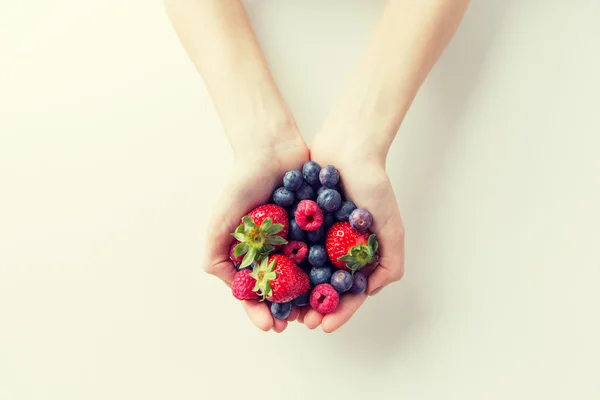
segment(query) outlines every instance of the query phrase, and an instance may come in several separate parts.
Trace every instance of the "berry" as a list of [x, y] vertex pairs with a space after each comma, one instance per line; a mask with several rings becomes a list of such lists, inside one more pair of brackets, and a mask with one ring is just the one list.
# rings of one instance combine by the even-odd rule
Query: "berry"
[[322, 186], [318, 188], [316, 194], [317, 192], [317, 197], [325, 190], [328, 188], [324, 186]]
[[377, 261], [377, 256], [378, 244], [376, 235], [368, 233], [368, 231], [360, 232], [351, 227], [350, 222], [337, 222], [328, 230], [325, 244], [328, 256], [334, 266], [341, 269], [345, 269], [353, 272], [369, 264]]
[[320, 183], [319, 176], [321, 168], [319, 164], [313, 161], [309, 161], [304, 164], [302, 171], [303, 176], [306, 181], [311, 185], [319, 185]]
[[308, 260], [311, 265], [315, 267], [320, 267], [324, 265], [327, 261], [327, 253], [323, 245], [315, 245], [310, 248], [308, 255]]
[[314, 200], [316, 197], [315, 191], [313, 187], [308, 184], [309, 183], [304, 182], [299, 189], [296, 190], [296, 199], [299, 200]]
[[305, 259], [304, 261], [299, 264], [299, 267], [305, 271], [308, 274], [312, 268], [312, 266], [307, 262], [309, 261]]
[[339, 209], [335, 212], [335, 219], [338, 221], [348, 221], [351, 214], [356, 208], [355, 204], [353, 202], [349, 201], [343, 201]]
[[300, 228], [306, 231], [315, 231], [321, 227], [323, 222], [323, 212], [315, 202], [311, 200], [303, 200], [299, 202], [299, 203], [295, 213], [295, 220]]
[[308, 243], [313, 244], [323, 244], [325, 241], [325, 230], [323, 226], [321, 226], [318, 230], [314, 231], [310, 231], [306, 232], [306, 236]]
[[250, 275], [252, 271], [248, 270], [243, 270], [236, 273], [232, 282], [232, 292], [234, 297], [240, 300], [250, 300], [259, 298], [258, 294], [253, 291], [256, 283], [256, 280], [252, 277]]
[[287, 207], [286, 210], [290, 219], [294, 219], [294, 215], [299, 203], [298, 202], [294, 202], [291, 206]]
[[336, 309], [339, 302], [339, 293], [329, 284], [325, 283], [319, 285], [315, 287], [311, 293], [310, 300], [311, 307], [321, 314], [327, 314], [332, 312]]
[[229, 252], [229, 257], [232, 262], [237, 265], [242, 263], [243, 257], [243, 256], [236, 257], [234, 253], [235, 248], [239, 242], [237, 241], [235, 241], [231, 244]]
[[284, 187], [289, 190], [295, 191], [300, 188], [303, 182], [303, 177], [301, 172], [297, 170], [290, 170], [284, 175], [283, 180]]
[[336, 270], [332, 275], [330, 280], [330, 284], [341, 294], [347, 291], [351, 288], [353, 283], [353, 278], [349, 271], [343, 270]]
[[353, 228], [359, 231], [364, 231], [368, 230], [371, 226], [373, 222], [373, 218], [371, 214], [367, 209], [358, 208], [352, 212], [349, 217], [349, 222]]
[[294, 192], [289, 190], [284, 187], [280, 187], [274, 191], [273, 196], [273, 201], [274, 203], [283, 207], [291, 206], [295, 200], [295, 196]]
[[339, 179], [339, 173], [335, 167], [331, 165], [327, 165], [320, 170], [319, 177], [320, 183], [324, 186], [329, 188], [333, 188], [338, 183]]
[[260, 261], [271, 253], [279, 246], [287, 243], [287, 238], [289, 227], [289, 221], [286, 211], [283, 207], [272, 204], [265, 204], [254, 209], [242, 218], [242, 222], [231, 235], [240, 242], [234, 248], [234, 257], [239, 257], [244, 256], [241, 263], [242, 268], [249, 266], [255, 261]]
[[353, 283], [350, 289], [349, 288], [349, 293], [358, 294], [362, 293], [366, 290], [368, 281], [366, 275], [359, 271], [355, 271], [353, 278]]
[[256, 263], [253, 263], [249, 266], [241, 268], [241, 263], [237, 263], [239, 264], [236, 264], [236, 270], [239, 271], [248, 270], [252, 271], [255, 264]]
[[306, 292], [310, 289], [310, 281], [307, 274], [291, 260], [283, 255], [279, 254], [272, 254], [258, 265], [250, 275], [256, 280], [256, 284], [253, 289], [264, 299], [277, 303], [285, 303], [293, 300]]
[[294, 219], [289, 220], [289, 239], [295, 241], [299, 241], [303, 242], [306, 240], [306, 236], [304, 231], [300, 228]]
[[281, 303], [277, 303], [275, 302], [271, 304], [270, 309], [272, 314], [274, 318], [281, 320], [285, 320], [290, 314], [292, 310], [292, 302], [290, 301], [291, 302]]
[[326, 189], [318, 196], [317, 201], [318, 205], [326, 212], [333, 212], [339, 209], [341, 202], [341, 196], [339, 192], [333, 189]]
[[324, 266], [322, 267], [314, 267], [310, 270], [309, 275], [311, 285], [316, 286], [323, 283], [329, 283], [333, 272], [332, 268], [328, 266]]
[[336, 221], [334, 214], [330, 213], [325, 213], [324, 218], [324, 222], [323, 224], [326, 230], [328, 230]]
[[307, 245], [303, 242], [297, 241], [289, 241], [286, 245], [282, 246], [282, 254], [289, 258], [294, 262], [298, 264], [306, 258], [308, 253], [308, 249]]
[[299, 307], [305, 306], [309, 304], [310, 302], [310, 291], [307, 291], [307, 292], [297, 298], [293, 300], [293, 305]]

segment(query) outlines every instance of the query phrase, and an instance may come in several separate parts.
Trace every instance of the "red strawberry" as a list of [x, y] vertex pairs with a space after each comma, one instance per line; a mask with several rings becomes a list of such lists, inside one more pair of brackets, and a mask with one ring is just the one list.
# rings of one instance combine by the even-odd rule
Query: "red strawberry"
[[360, 232], [351, 227], [350, 222], [338, 222], [331, 226], [327, 233], [326, 242], [326, 248], [329, 258], [335, 267], [353, 272], [369, 264], [377, 261], [377, 257], [378, 243], [375, 235], [367, 231]]
[[307, 274], [292, 261], [289, 258], [279, 254], [274, 254], [263, 260], [254, 270], [250, 276], [256, 279], [256, 284], [253, 290], [265, 298], [270, 301], [278, 303], [285, 303], [293, 300], [310, 290], [310, 281]]
[[279, 246], [288, 242], [286, 240], [289, 229], [289, 222], [286, 210], [282, 207], [272, 204], [268, 204], [257, 207], [242, 218], [242, 222], [231, 235], [240, 242], [235, 247], [233, 253], [233, 258], [244, 256], [242, 260], [240, 268], [251, 265], [253, 261], [259, 262], [273, 251]]
[[232, 285], [232, 292], [234, 297], [240, 300], [250, 300], [259, 298], [258, 294], [252, 291], [256, 284], [256, 280], [250, 276], [252, 271], [248, 270], [243, 270], [236, 273], [233, 280]]

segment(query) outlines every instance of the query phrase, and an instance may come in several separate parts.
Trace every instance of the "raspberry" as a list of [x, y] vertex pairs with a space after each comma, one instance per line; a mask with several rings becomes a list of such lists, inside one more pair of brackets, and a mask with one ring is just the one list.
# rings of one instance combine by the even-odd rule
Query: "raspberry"
[[329, 284], [326, 283], [317, 285], [311, 292], [310, 301], [311, 307], [321, 314], [327, 314], [332, 312], [336, 309], [339, 302], [339, 293]]
[[300, 241], [291, 241], [282, 247], [282, 252], [285, 256], [289, 258], [297, 264], [301, 263], [307, 256], [308, 252], [308, 248], [306, 244]]
[[251, 270], [243, 270], [236, 273], [233, 280], [232, 285], [232, 293], [234, 297], [240, 300], [250, 300], [259, 298], [258, 294], [253, 291], [253, 289], [256, 283], [256, 280], [250, 276]]
[[324, 217], [323, 212], [320, 208], [317, 203], [311, 200], [303, 200], [299, 202], [299, 203], [294, 216], [296, 222], [300, 228], [306, 231], [316, 231], [322, 226]]

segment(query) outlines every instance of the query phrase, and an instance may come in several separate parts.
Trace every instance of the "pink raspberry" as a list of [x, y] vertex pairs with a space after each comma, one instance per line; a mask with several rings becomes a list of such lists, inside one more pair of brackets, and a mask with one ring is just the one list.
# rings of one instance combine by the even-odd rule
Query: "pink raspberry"
[[324, 283], [316, 286], [312, 291], [310, 297], [310, 301], [311, 307], [321, 314], [327, 314], [332, 312], [336, 309], [339, 302], [339, 294], [330, 284]]
[[258, 299], [259, 295], [253, 291], [256, 281], [250, 274], [253, 271], [247, 270], [243, 270], [236, 273], [233, 280], [232, 285], [232, 292], [234, 297], [240, 300], [249, 300]]
[[239, 244], [239, 242], [238, 241], [234, 241], [231, 245], [229, 251], [229, 257], [230, 259], [235, 265], [236, 266], [241, 263], [244, 256], [244, 255], [237, 257], [234, 256], [234, 249], [237, 244]]
[[316, 231], [322, 226], [324, 218], [323, 212], [316, 202], [309, 200], [301, 200], [298, 205], [294, 215], [296, 222], [301, 229], [307, 231]]
[[308, 248], [306, 244], [302, 242], [298, 241], [291, 241], [282, 247], [282, 253], [287, 257], [297, 264], [301, 262], [307, 257], [308, 253]]

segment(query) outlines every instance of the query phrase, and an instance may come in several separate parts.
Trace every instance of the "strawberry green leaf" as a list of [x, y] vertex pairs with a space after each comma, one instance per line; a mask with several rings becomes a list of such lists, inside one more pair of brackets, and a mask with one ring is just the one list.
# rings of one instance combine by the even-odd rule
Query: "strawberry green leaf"
[[244, 268], [252, 264], [252, 263], [255, 259], [257, 254], [257, 252], [256, 248], [252, 247], [250, 247], [248, 251], [245, 255], [242, 261], [240, 268]]
[[[278, 233], [283, 230], [284, 226], [283, 224], [272, 224], [267, 230], [263, 230], [263, 234], [264, 233], [268, 235], [274, 235]], [[262, 226], [261, 224], [261, 230], [263, 227], [264, 223], [264, 221]]]
[[242, 233], [235, 232], [231, 234], [235, 239], [241, 242], [244, 242], [246, 239], [246, 235], [245, 235]]
[[273, 225], [272, 220], [272, 219], [268, 217], [264, 219], [260, 227], [260, 229], [263, 233], [267, 233]]
[[245, 225], [241, 224], [236, 228], [235, 233], [240, 233], [240, 234], [244, 233], [244, 226]]
[[377, 253], [378, 247], [379, 247], [377, 238], [375, 234], [371, 234], [368, 239], [368, 245], [372, 250], [373, 253]]
[[289, 243], [286, 240], [279, 236], [271, 236], [267, 238], [266, 243], [270, 245], [281, 245]]
[[243, 224], [244, 224], [247, 229], [258, 229], [258, 228], [252, 219], [248, 216], [244, 216], [242, 219]]
[[235, 257], [239, 257], [242, 255], [247, 253], [249, 249], [249, 247], [247, 243], [238, 243], [234, 248], [234, 255]]

